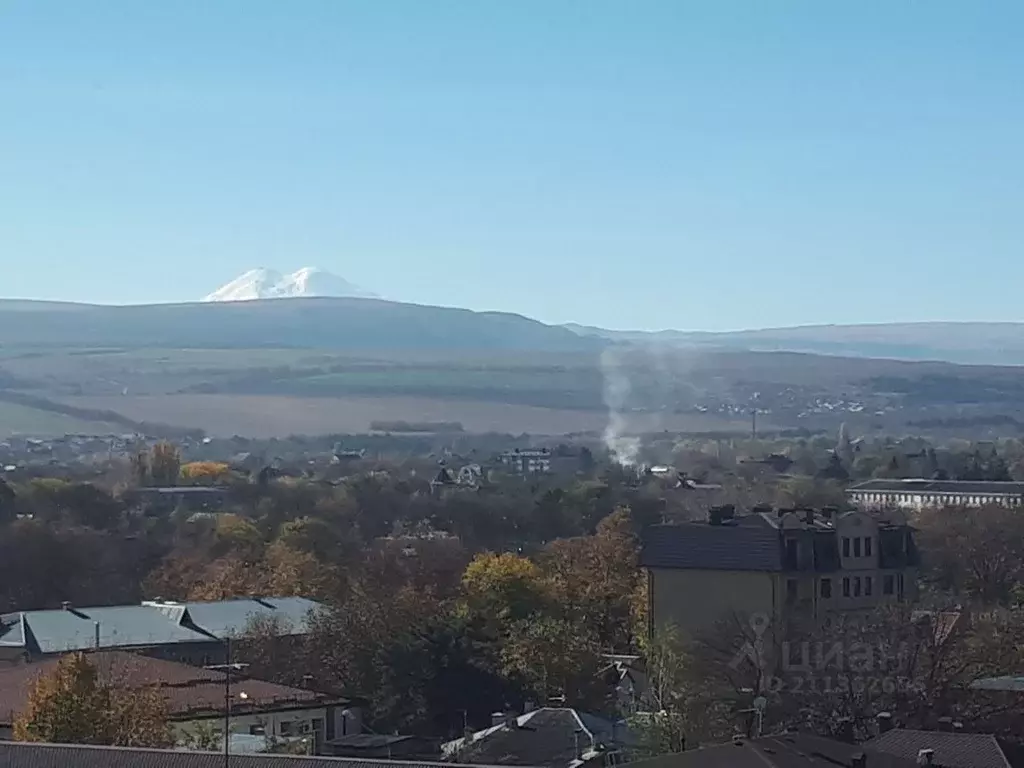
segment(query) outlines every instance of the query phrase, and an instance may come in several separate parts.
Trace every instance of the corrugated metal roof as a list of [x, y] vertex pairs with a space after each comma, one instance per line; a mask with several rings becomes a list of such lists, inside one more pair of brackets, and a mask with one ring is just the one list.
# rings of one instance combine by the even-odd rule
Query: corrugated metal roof
[[178, 643], [211, 641], [210, 636], [187, 627], [151, 608], [143, 606], [113, 606], [33, 611], [20, 614], [32, 637], [23, 637], [20, 644], [27, 646], [30, 651], [48, 654], [72, 650], [97, 648], [96, 635], [97, 623], [99, 628], [99, 648], [132, 647]]
[[243, 633], [254, 617], [280, 620], [288, 634], [302, 634], [308, 631], [310, 613], [322, 608], [319, 603], [302, 597], [240, 599], [215, 602], [188, 602], [184, 604], [194, 624], [215, 637], [222, 639]]
[[230, 755], [227, 762], [222, 754], [214, 752], [195, 752], [81, 745], [62, 745], [34, 743], [0, 742], [0, 766], [7, 768], [220, 768], [226, 763], [232, 768], [347, 768], [461, 768], [456, 763], [295, 756], [274, 754]]
[[209, 642], [244, 633], [253, 616], [278, 617], [289, 635], [308, 632], [310, 613], [322, 607], [313, 600], [297, 597], [179, 603], [151, 601], [140, 605], [89, 607], [17, 612], [0, 616], [0, 646], [25, 648], [29, 652], [46, 654], [97, 648], [96, 630], [99, 625], [99, 648], [123, 648], [195, 642]]

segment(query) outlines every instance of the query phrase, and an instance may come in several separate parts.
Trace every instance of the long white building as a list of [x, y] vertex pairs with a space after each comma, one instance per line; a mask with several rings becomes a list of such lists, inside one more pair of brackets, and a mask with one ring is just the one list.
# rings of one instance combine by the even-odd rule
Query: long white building
[[1019, 508], [1024, 502], [1024, 482], [976, 481], [956, 481], [921, 479], [872, 479], [847, 488], [847, 495], [851, 502], [862, 508], [879, 508], [893, 506], [910, 509], [920, 509], [939, 506], [961, 506], [976, 507], [992, 504]]

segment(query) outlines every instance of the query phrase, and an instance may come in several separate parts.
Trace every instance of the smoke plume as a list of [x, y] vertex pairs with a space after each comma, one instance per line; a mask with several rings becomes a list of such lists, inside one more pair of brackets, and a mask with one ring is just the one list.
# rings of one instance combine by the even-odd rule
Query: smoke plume
[[603, 379], [603, 398], [608, 411], [608, 422], [603, 435], [604, 443], [614, 460], [624, 467], [632, 467], [637, 464], [641, 443], [640, 438], [629, 434], [629, 426], [626, 409], [631, 390], [631, 384], [628, 374], [624, 368], [619, 352], [612, 348], [602, 351], [601, 364]]

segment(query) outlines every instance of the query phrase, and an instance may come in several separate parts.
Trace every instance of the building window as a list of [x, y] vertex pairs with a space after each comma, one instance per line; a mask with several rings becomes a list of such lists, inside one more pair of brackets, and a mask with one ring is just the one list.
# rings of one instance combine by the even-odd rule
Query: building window
[[864, 557], [872, 557], [872, 541], [871, 537], [866, 537], [864, 540]]
[[903, 573], [899, 573], [897, 578], [898, 596], [902, 598], [904, 594], [904, 582]]
[[786, 598], [788, 603], [792, 603], [796, 601], [798, 597], [798, 581], [794, 579], [788, 579], [786, 586]]
[[844, 577], [842, 582], [843, 586], [843, 593], [844, 597], [850, 597], [851, 592], [850, 591], [850, 581], [849, 577]]
[[892, 595], [894, 592], [894, 575], [885, 575], [883, 578], [883, 595]]
[[873, 589], [873, 580], [871, 576], [866, 576], [864, 582], [864, 592], [865, 596], [871, 596]]
[[820, 584], [820, 596], [825, 599], [831, 598], [832, 594], [832, 586], [830, 578], [822, 578]]
[[860, 577], [854, 577], [854, 597], [861, 597], [861, 592], [862, 586]]
[[279, 732], [281, 736], [289, 736], [293, 735], [293, 727], [294, 723], [290, 721], [282, 721], [279, 725]]
[[249, 726], [249, 735], [257, 735], [261, 736], [265, 735], [265, 726], [262, 724], [257, 724]]
[[843, 537], [842, 541], [843, 557], [850, 557], [850, 539], [847, 537]]
[[861, 555], [861, 537], [857, 537], [853, 539], [853, 556], [859, 558]]

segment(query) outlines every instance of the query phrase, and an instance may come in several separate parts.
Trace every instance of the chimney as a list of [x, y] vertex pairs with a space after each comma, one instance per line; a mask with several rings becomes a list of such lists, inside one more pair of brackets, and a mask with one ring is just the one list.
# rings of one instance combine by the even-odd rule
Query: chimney
[[851, 768], [867, 768], [867, 755], [863, 751], [852, 755], [850, 764]]
[[815, 517], [815, 513], [813, 509], [804, 510], [804, 521], [806, 525], [810, 526], [814, 526]]
[[67, 611], [71, 610], [71, 603], [68, 601], [62, 601], [61, 606], [62, 610]]
[[735, 515], [735, 506], [732, 504], [725, 504], [720, 507], [721, 512], [721, 516], [723, 520], [730, 520], [734, 519]]
[[920, 766], [930, 766], [934, 764], [934, 750], [930, 748], [925, 748], [918, 751], [917, 764]]
[[876, 722], [879, 734], [889, 732], [893, 727], [893, 717], [891, 713], [883, 711], [876, 715]]
[[952, 718], [948, 716], [945, 716], [938, 719], [938, 729], [943, 732], [953, 732], [953, 722]]
[[964, 729], [964, 722], [956, 721], [952, 723], [952, 727], [954, 732], [962, 733]]
[[496, 712], [492, 712], [491, 717], [491, 725], [494, 726], [501, 725], [505, 720], [505, 713], [500, 711]]
[[514, 730], [518, 728], [518, 716], [512, 711], [510, 710], [504, 714], [504, 723], [507, 729]]
[[708, 521], [711, 526], [720, 526], [722, 523], [722, 511], [720, 507], [715, 506], [709, 510]]

